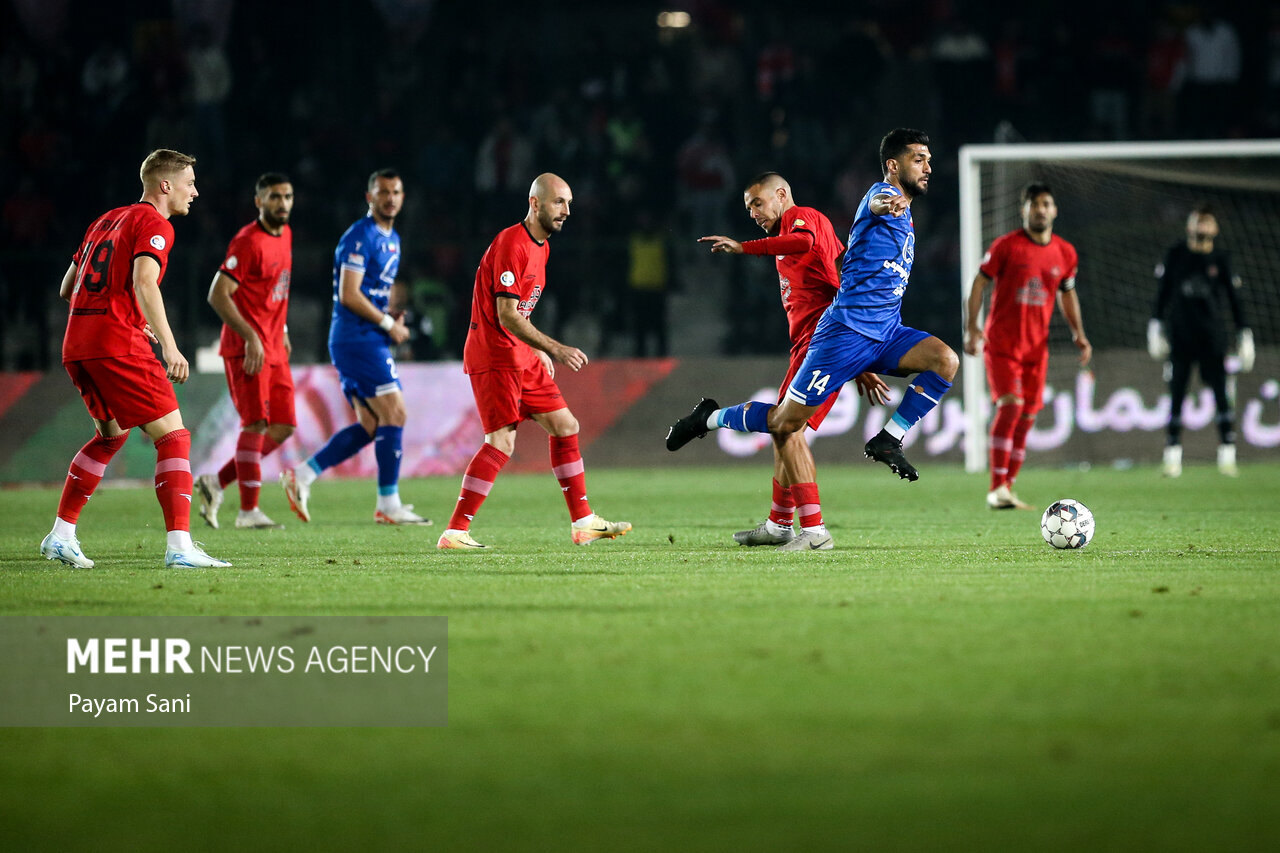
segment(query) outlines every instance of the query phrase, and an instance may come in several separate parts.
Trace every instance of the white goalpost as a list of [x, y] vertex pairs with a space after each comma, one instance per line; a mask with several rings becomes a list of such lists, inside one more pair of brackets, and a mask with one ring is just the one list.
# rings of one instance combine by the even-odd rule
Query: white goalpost
[[[963, 306], [986, 248], [995, 237], [1021, 227], [1018, 193], [1032, 179], [1050, 184], [1060, 211], [1054, 231], [1075, 245], [1081, 257], [1078, 284], [1085, 327], [1095, 348], [1094, 362], [1105, 367], [1109, 351], [1145, 349], [1145, 328], [1155, 295], [1154, 270], [1168, 248], [1182, 236], [1186, 215], [1195, 204], [1206, 201], [1215, 207], [1222, 229], [1220, 247], [1230, 251], [1234, 273], [1243, 278], [1246, 313], [1260, 343], [1274, 344], [1280, 320], [1280, 139], [1208, 141], [966, 145], [960, 149], [960, 285]], [[987, 423], [991, 408], [982, 357], [962, 356], [965, 421], [964, 459], [970, 473], [987, 469]], [[1065, 325], [1056, 311], [1050, 337], [1051, 361], [1075, 357]]]

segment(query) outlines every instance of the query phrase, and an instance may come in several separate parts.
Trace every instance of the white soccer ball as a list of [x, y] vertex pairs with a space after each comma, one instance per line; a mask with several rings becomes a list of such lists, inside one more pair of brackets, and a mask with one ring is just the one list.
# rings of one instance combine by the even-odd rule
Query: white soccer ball
[[1070, 499], [1061, 499], [1050, 505], [1044, 512], [1041, 522], [1041, 530], [1044, 540], [1056, 549], [1078, 549], [1087, 546], [1092, 539], [1095, 529], [1093, 513], [1080, 502]]

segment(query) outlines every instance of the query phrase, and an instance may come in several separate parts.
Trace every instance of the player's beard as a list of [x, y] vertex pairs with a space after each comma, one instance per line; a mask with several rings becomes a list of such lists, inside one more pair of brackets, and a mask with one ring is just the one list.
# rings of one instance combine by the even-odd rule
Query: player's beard
[[560, 229], [562, 223], [557, 223], [554, 217], [546, 210], [540, 210], [537, 217], [539, 225], [546, 234], [557, 233]]
[[918, 179], [904, 179], [902, 182], [902, 188], [909, 196], [913, 198], [927, 194], [928, 189], [926, 185], [921, 184]]
[[264, 209], [262, 213], [265, 224], [270, 228], [275, 229], [279, 229], [288, 223], [289, 216], [288, 212], [284, 213], [283, 217], [278, 217], [269, 211]]

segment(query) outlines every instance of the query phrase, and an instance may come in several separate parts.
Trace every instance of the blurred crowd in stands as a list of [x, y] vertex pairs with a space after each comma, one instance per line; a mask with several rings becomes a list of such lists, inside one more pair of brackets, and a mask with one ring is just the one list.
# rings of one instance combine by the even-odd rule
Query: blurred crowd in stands
[[[886, 0], [793, 6], [754, 0], [524, 4], [373, 0], [343, 4], [343, 14], [298, 15], [293, 4], [235, 2], [75, 4], [64, 0], [10, 0], [0, 15], [0, 370], [56, 367], [65, 307], [56, 297], [58, 282], [91, 216], [138, 197], [137, 165], [152, 147], [171, 147], [195, 155], [200, 196], [188, 221], [177, 223], [177, 244], [165, 289], [175, 330], [187, 349], [214, 340], [218, 323], [204, 296], [230, 235], [255, 215], [250, 196], [256, 175], [272, 169], [292, 175], [297, 195], [291, 325], [300, 361], [324, 360], [333, 247], [346, 226], [363, 214], [365, 178], [375, 168], [394, 166], [404, 175], [407, 205], [397, 224], [407, 253], [396, 298], [414, 315], [417, 334], [405, 355], [423, 359], [459, 357], [475, 264], [495, 232], [523, 216], [529, 181], [542, 170], [560, 173], [575, 191], [573, 218], [555, 242], [540, 326], [597, 356], [785, 352], [787, 338], [770, 263], [710, 264], [695, 240], [704, 233], [757, 237], [742, 207], [741, 188], [760, 170], [777, 170], [790, 179], [799, 202], [825, 210], [843, 236], [867, 187], [879, 177], [875, 146], [892, 126], [919, 126], [934, 139], [934, 189], [916, 213], [919, 251], [904, 315], [913, 326], [959, 331], [955, 152], [969, 142], [1259, 137], [1280, 135], [1280, 6], [1238, 3], [1119, 4], [1085, 0], [1066, 8], [935, 0], [914, 7]], [[689, 26], [657, 26], [662, 10], [687, 11]]]

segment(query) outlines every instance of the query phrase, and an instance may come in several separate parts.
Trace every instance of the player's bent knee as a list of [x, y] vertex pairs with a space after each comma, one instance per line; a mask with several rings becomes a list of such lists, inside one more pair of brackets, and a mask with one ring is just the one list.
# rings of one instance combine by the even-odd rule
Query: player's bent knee
[[942, 351], [937, 354], [936, 365], [933, 370], [949, 382], [953, 380], [958, 371], [959, 363], [959, 359], [956, 353], [949, 347], [943, 344]]

